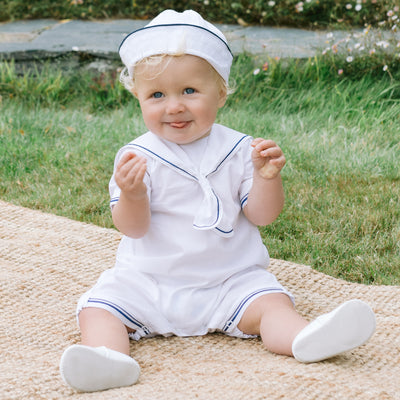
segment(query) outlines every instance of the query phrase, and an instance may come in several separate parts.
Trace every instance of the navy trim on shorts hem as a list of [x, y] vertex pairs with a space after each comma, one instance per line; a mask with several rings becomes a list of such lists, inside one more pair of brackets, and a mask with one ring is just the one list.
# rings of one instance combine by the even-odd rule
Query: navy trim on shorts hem
[[151, 334], [151, 331], [144, 325], [134, 318], [134, 317], [121, 307], [116, 304], [111, 302], [107, 300], [96, 298], [89, 298], [86, 303], [93, 303], [102, 304], [107, 306], [116, 311], [126, 319], [140, 329], [147, 335]]
[[278, 288], [264, 288], [266, 289], [261, 289], [252, 293], [251, 293], [243, 299], [233, 313], [224, 326], [222, 330], [223, 332], [227, 332], [233, 324], [235, 320], [248, 302], [254, 297], [261, 293], [266, 292], [270, 293], [273, 292], [281, 293], [285, 293], [282, 289]]

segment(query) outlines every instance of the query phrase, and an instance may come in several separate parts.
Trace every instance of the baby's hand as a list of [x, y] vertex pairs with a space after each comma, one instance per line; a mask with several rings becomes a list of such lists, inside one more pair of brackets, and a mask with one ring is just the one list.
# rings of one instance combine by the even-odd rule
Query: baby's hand
[[123, 155], [116, 168], [115, 175], [115, 179], [117, 184], [123, 193], [129, 197], [134, 198], [141, 197], [148, 192], [143, 180], [146, 170], [146, 158], [142, 157], [130, 152], [123, 154]]
[[254, 148], [252, 154], [252, 158], [253, 164], [255, 169], [262, 178], [267, 179], [271, 179], [276, 177], [280, 172], [286, 162], [285, 156], [280, 148], [274, 141], [261, 138], [256, 138], [251, 144]]

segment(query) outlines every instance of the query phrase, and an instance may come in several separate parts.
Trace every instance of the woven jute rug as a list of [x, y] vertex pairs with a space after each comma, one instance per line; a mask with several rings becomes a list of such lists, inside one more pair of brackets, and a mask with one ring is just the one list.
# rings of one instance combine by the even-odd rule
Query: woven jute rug
[[345, 300], [359, 298], [369, 303], [377, 315], [377, 332], [367, 344], [357, 349], [324, 362], [304, 365], [291, 358], [268, 353], [259, 339], [246, 340], [227, 337], [221, 334], [212, 334], [202, 337], [176, 338], [153, 338], [131, 343], [131, 352], [143, 369], [140, 380], [135, 386], [96, 393], [77, 393], [63, 383], [58, 370], [60, 356], [66, 347], [79, 341], [80, 337], [74, 314], [77, 301], [82, 292], [93, 285], [100, 273], [113, 265], [120, 234], [116, 231], [74, 221], [65, 218], [23, 208], [0, 201], [1, 330], [0, 335], [0, 399], [99, 399], [167, 399], [227, 399], [231, 400], [276, 399], [400, 399], [400, 288], [388, 286], [366, 286], [342, 281], [314, 271], [310, 267], [274, 259], [270, 268], [295, 295], [299, 312], [312, 318], [330, 310]]

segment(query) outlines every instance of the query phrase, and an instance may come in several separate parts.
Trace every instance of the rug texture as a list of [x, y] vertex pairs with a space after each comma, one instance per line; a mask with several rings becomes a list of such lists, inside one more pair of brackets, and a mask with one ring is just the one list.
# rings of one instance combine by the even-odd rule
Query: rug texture
[[1, 302], [0, 361], [0, 399], [50, 400], [55, 399], [133, 399], [137, 400], [212, 399], [246, 400], [265, 399], [400, 399], [400, 288], [388, 286], [366, 286], [342, 281], [317, 272], [306, 266], [273, 259], [269, 268], [296, 297], [297, 309], [310, 319], [330, 310], [346, 300], [357, 298], [369, 303], [377, 315], [377, 332], [366, 345], [327, 361], [304, 365], [291, 358], [272, 354], [265, 350], [259, 339], [246, 340], [227, 337], [221, 334], [212, 334], [202, 337], [176, 338], [153, 338], [131, 343], [131, 355], [141, 364], [142, 372], [139, 382], [135, 386], [96, 393], [77, 393], [64, 384], [59, 374], [58, 364], [61, 354], [67, 346], [79, 342], [80, 336], [74, 313], [79, 296], [95, 282], [102, 271], [113, 266], [116, 249], [121, 236], [115, 231], [16, 206], [0, 201], [0, 246]]

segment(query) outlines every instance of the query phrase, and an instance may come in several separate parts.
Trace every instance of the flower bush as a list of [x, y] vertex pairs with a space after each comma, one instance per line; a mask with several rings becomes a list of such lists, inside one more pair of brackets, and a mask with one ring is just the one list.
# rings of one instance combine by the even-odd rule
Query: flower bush
[[399, 12], [400, 6], [396, 6], [386, 12], [386, 18], [378, 22], [378, 27], [374, 27], [370, 24], [365, 27], [362, 31], [354, 31], [341, 38], [334, 37], [338, 34], [331, 33], [327, 35], [327, 46], [322, 52], [321, 57], [329, 59], [336, 68], [339, 75], [344, 75], [349, 72], [353, 75], [362, 74], [368, 71], [386, 72], [393, 79], [392, 71], [397, 73], [400, 56], [400, 38], [398, 25], [400, 24]]
[[361, 27], [367, 24], [376, 25], [385, 18], [386, 14], [398, 4], [398, 0], [258, 0], [191, 0], [187, 1], [177, 0], [58, 0], [33, 0], [28, 2], [24, 0], [3, 0], [0, 9], [0, 21], [16, 19], [43, 18], [54, 18], [58, 19], [71, 18], [91, 19], [96, 18], [128, 18], [147, 19], [153, 17], [166, 8], [171, 8], [180, 11], [187, 9], [193, 9], [201, 13], [212, 22], [245, 24], [280, 25], [313, 28], [338, 27]]
[[[302, 70], [301, 74], [308, 72], [307, 79], [318, 80], [321, 74], [330, 74], [339, 78], [359, 79], [368, 74], [374, 76], [388, 75], [392, 81], [400, 79], [400, 6], [395, 6], [387, 11], [384, 18], [376, 24], [366, 24], [364, 29], [352, 29], [347, 32], [341, 31], [328, 32], [326, 36], [326, 47], [320, 50], [317, 56], [304, 62], [300, 69], [301, 62], [297, 62], [297, 73]], [[252, 74], [257, 75], [263, 71], [263, 77], [270, 84], [276, 80], [276, 71], [281, 68], [279, 60], [269, 59], [269, 63], [265, 63], [263, 68], [256, 67]], [[357, 0], [354, 8], [360, 11], [362, 7], [362, 0]], [[347, 9], [351, 10], [354, 6], [348, 3]], [[313, 73], [309, 74], [312, 69]]]

